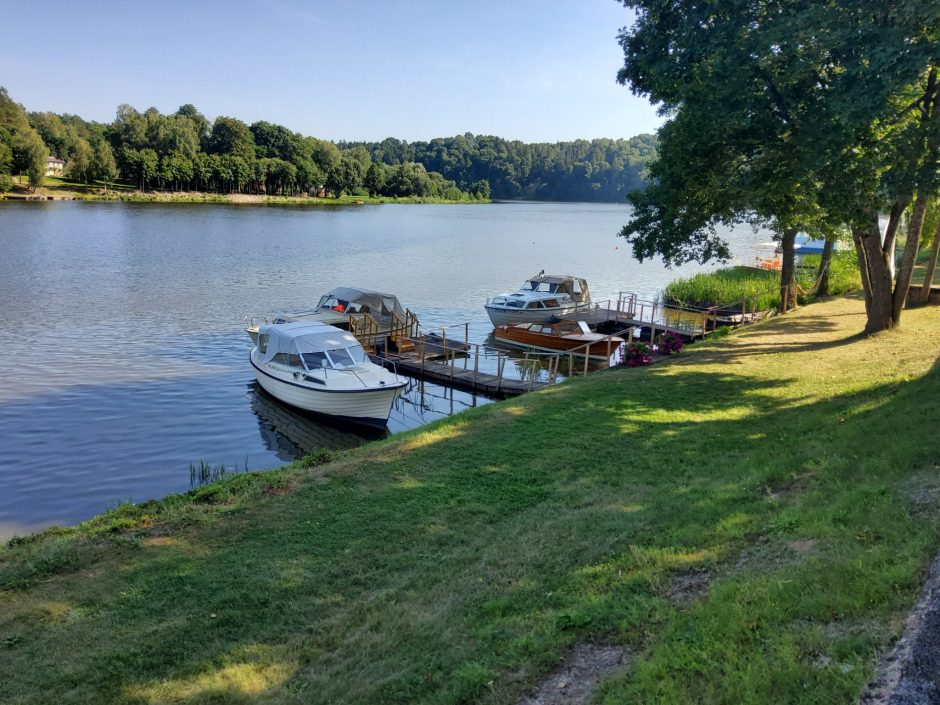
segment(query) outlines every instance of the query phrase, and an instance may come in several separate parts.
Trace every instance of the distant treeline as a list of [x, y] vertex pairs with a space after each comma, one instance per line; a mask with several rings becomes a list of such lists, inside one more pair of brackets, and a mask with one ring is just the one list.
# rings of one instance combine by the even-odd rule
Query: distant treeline
[[424, 142], [409, 143], [390, 138], [380, 143], [337, 143], [303, 135], [264, 121], [247, 124], [230, 116], [208, 121], [193, 105], [183, 105], [174, 114], [162, 114], [153, 107], [141, 112], [126, 104], [118, 107], [115, 120], [107, 124], [86, 121], [74, 114], [28, 113], [0, 87], [0, 191], [11, 188], [10, 174], [26, 174], [34, 187], [42, 184], [49, 155], [65, 160], [66, 176], [88, 183], [124, 180], [144, 189], [280, 195], [365, 195], [456, 199], [523, 198], [550, 200], [623, 201], [627, 192], [642, 185], [647, 162], [655, 156], [655, 138], [647, 134], [628, 140], [600, 140], [547, 144], [531, 144], [469, 134]]
[[366, 148], [373, 162], [389, 165], [415, 162], [454, 181], [462, 188], [469, 188], [476, 182], [488, 182], [492, 198], [568, 201], [593, 201], [624, 202], [627, 192], [644, 187], [647, 174], [646, 164], [656, 157], [656, 137], [647, 133], [627, 140], [600, 139], [553, 143], [526, 143], [467, 133], [459, 136], [411, 143], [389, 138], [377, 143], [355, 142], [339, 142], [341, 150]]

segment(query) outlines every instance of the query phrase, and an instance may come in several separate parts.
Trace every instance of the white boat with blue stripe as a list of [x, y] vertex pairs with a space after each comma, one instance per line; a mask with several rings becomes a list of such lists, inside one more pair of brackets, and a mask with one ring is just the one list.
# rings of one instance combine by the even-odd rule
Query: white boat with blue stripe
[[401, 394], [407, 383], [406, 379], [371, 362], [357, 339], [350, 333], [320, 322], [295, 322], [260, 326], [256, 345], [251, 349], [250, 358], [259, 385], [272, 396], [294, 407], [340, 419], [380, 426], [386, 425], [394, 401]]

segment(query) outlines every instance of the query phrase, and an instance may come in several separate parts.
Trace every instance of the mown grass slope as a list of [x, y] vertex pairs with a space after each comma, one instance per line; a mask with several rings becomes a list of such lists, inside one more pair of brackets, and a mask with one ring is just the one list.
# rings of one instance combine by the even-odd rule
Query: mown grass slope
[[572, 644], [587, 640], [625, 645], [632, 656], [632, 666], [603, 684], [596, 698], [606, 703], [853, 703], [880, 654], [896, 635], [940, 541], [940, 371], [940, 319], [935, 308], [906, 312], [903, 330], [868, 338], [858, 336], [865, 317], [859, 299], [837, 299], [779, 318], [648, 368], [609, 372], [480, 409], [350, 453], [326, 465], [239, 476], [184, 496], [116, 511], [76, 529], [48, 533], [0, 552], [0, 703], [512, 703], [554, 667]]

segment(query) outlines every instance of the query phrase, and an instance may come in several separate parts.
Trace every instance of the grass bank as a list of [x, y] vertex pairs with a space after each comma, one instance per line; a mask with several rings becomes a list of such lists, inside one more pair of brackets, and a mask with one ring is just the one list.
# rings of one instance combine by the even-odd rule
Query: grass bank
[[340, 198], [303, 196], [275, 196], [244, 194], [225, 194], [194, 192], [156, 191], [139, 191], [132, 185], [119, 183], [106, 185], [100, 182], [89, 185], [63, 178], [46, 177], [44, 185], [32, 192], [24, 187], [7, 194], [0, 193], [0, 198], [47, 200], [113, 201], [175, 203], [222, 203], [229, 204], [333, 206], [340, 205], [362, 205], [396, 203], [419, 204], [464, 204], [487, 203], [490, 200], [452, 200], [428, 197], [388, 197], [344, 194]]
[[836, 299], [781, 317], [647, 368], [610, 372], [483, 408], [350, 452], [326, 464], [241, 476], [141, 507], [123, 507], [75, 529], [48, 532], [0, 551], [0, 703], [511, 703], [549, 673], [573, 644], [589, 641], [625, 646], [632, 665], [603, 683], [596, 697], [604, 703], [853, 703], [881, 651], [897, 635], [940, 540], [940, 440], [933, 423], [940, 415], [940, 319], [933, 308], [907, 311], [903, 330], [863, 339], [863, 304], [856, 299]]

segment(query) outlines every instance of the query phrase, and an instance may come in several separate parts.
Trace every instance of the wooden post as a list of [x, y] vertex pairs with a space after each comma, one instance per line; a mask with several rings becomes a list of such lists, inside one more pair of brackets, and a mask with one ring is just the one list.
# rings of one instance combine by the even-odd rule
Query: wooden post
[[474, 387], [476, 387], [478, 375], [478, 366], [480, 350], [480, 346], [476, 344], [475, 348], [473, 376], [473, 381]]
[[498, 369], [498, 373], [496, 389], [497, 393], [500, 390], [502, 377], [503, 376], [504, 360], [501, 353], [498, 353], [498, 358], [497, 363]]
[[588, 368], [590, 356], [589, 357], [590, 344], [584, 350], [584, 361], [583, 376], [587, 376], [588, 372]]

